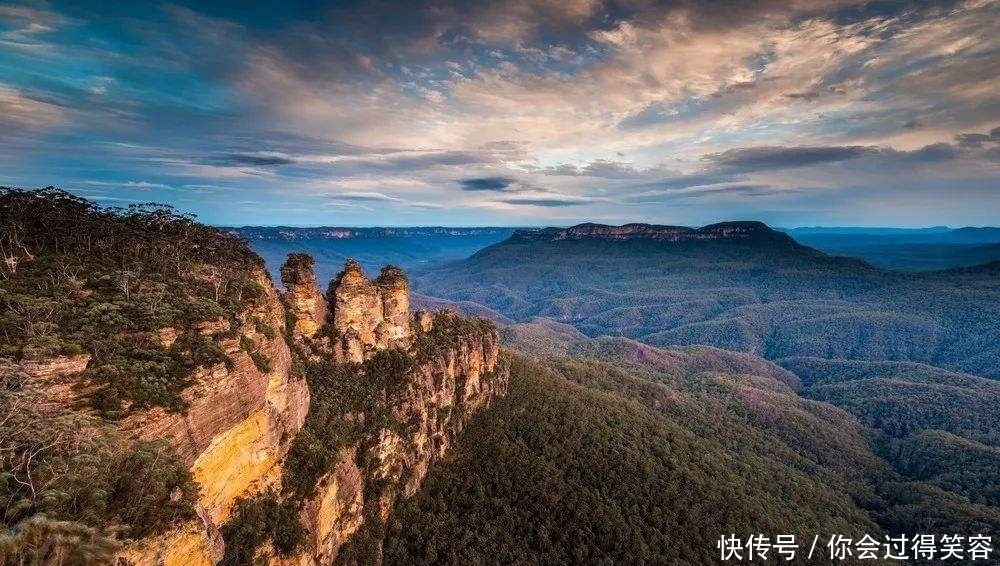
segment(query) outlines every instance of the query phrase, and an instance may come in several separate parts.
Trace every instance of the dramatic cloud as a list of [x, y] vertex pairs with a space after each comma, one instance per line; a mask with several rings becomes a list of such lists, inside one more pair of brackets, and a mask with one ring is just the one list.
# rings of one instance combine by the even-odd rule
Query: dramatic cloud
[[495, 191], [500, 192], [507, 191], [516, 180], [508, 177], [487, 177], [485, 178], [474, 178], [461, 180], [460, 184], [463, 190], [468, 191]]
[[229, 224], [538, 224], [597, 220], [700, 224], [739, 216], [781, 223], [996, 224], [1000, 114], [1000, 4], [990, 0], [958, 0], [946, 3], [795, 0], [672, 2], [649, 0], [541, 0], [374, 2], [258, 2], [250, 9], [191, 0], [168, 3], [42, 2], [15, 0], [0, 7], [0, 184], [27, 186], [57, 185], [107, 201], [157, 200], [199, 213], [205, 221]]
[[225, 165], [273, 166], [294, 164], [295, 160], [289, 157], [275, 154], [270, 155], [262, 154], [230, 154], [222, 156], [212, 161]]
[[501, 202], [514, 205], [521, 205], [547, 207], [561, 207], [581, 205], [590, 202], [586, 200], [554, 198], [514, 198], [507, 199]]
[[825, 147], [817, 146], [815, 147], [762, 147], [727, 150], [721, 153], [710, 154], [706, 158], [721, 166], [736, 168], [743, 170], [778, 169], [796, 167], [854, 159], [874, 153], [874, 148], [858, 146], [835, 146]]

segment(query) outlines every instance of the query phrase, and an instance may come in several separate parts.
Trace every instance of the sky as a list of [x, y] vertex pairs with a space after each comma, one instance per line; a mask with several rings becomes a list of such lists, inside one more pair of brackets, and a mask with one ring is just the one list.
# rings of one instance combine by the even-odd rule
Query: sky
[[216, 225], [567, 225], [582, 221], [701, 225], [721, 220], [756, 219], [775, 225], [955, 226], [1000, 224], [1000, 0], [933, 2], [821, 0], [753, 1], [539, 0], [362, 2], [10, 2], [0, 0], [0, 186], [56, 186], [112, 207], [152, 201], [173, 205]]

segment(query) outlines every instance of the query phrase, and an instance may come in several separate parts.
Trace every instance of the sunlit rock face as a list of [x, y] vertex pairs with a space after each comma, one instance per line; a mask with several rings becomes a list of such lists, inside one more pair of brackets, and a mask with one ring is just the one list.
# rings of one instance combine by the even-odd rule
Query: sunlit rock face
[[295, 321], [294, 330], [297, 335], [304, 337], [313, 337], [326, 321], [328, 310], [326, 299], [320, 291], [314, 271], [314, 259], [304, 254], [290, 254], [286, 262], [280, 269], [282, 284], [286, 291], [285, 295]]
[[374, 281], [367, 278], [356, 261], [348, 260], [343, 271], [330, 284], [327, 297], [332, 310], [332, 349], [337, 360], [341, 362], [361, 362], [378, 351], [393, 347], [407, 347], [410, 338], [409, 285], [401, 269], [387, 266]]
[[[264, 298], [239, 315], [244, 319], [239, 336], [218, 338], [217, 342], [232, 360], [230, 368], [223, 364], [197, 370], [192, 376], [192, 385], [181, 394], [189, 405], [186, 413], [169, 412], [158, 408], [127, 418], [121, 425], [137, 432], [142, 438], [168, 440], [190, 469], [199, 489], [196, 511], [200, 520], [159, 537], [127, 548], [124, 555], [134, 564], [213, 564], [221, 558], [223, 550], [219, 529], [228, 519], [237, 498], [252, 496], [280, 482], [283, 461], [297, 432], [302, 428], [309, 406], [309, 391], [305, 381], [291, 377], [292, 355], [284, 339], [285, 312], [276, 290], [262, 271], [257, 278], [265, 293]], [[267, 357], [271, 366], [262, 372], [254, 362], [240, 341]], [[270, 327], [269, 336], [260, 331]]]
[[[393, 394], [382, 400], [393, 421], [406, 426], [381, 425], [359, 440], [338, 450], [336, 464], [318, 479], [313, 494], [298, 505], [298, 518], [306, 535], [294, 554], [279, 555], [268, 543], [258, 549], [257, 558], [274, 566], [316, 566], [336, 563], [345, 545], [373, 518], [385, 521], [396, 502], [417, 492], [433, 460], [445, 454], [470, 417], [507, 391], [508, 369], [500, 355], [498, 333], [491, 325], [472, 322], [453, 312], [410, 312], [408, 283], [401, 269], [387, 266], [373, 281], [367, 278], [352, 260], [330, 285], [326, 299], [319, 293], [309, 256], [292, 256], [281, 271], [286, 293], [283, 300], [263, 271], [257, 277], [265, 296], [246, 308], [235, 325], [214, 321], [204, 329], [233, 362], [196, 370], [183, 396], [190, 406], [184, 414], [155, 409], [128, 417], [122, 424], [144, 438], [167, 439], [190, 469], [199, 489], [195, 519], [161, 535], [127, 545], [120, 554], [130, 565], [214, 565], [226, 554], [221, 529], [231, 517], [238, 498], [251, 498], [266, 491], [280, 494], [286, 459], [297, 433], [303, 428], [311, 401], [308, 385], [292, 367], [303, 360], [360, 363], [383, 350], [399, 347], [415, 362]], [[271, 362], [262, 370], [247, 353], [247, 345]], [[363, 413], [343, 415], [343, 419], [364, 420]], [[286, 343], [286, 321], [294, 326]], [[420, 351], [427, 342], [434, 347]]]
[[[337, 467], [321, 479], [314, 496], [304, 507], [300, 517], [309, 537], [309, 546], [293, 557], [272, 558], [271, 566], [334, 564], [342, 548], [364, 524], [367, 517], [377, 516], [382, 521], [386, 520], [397, 500], [416, 494], [433, 460], [445, 455], [457, 435], [476, 413], [507, 392], [509, 369], [500, 357], [498, 332], [491, 328], [457, 336], [433, 355], [425, 356], [410, 375], [402, 394], [394, 399], [388, 407], [397, 422], [409, 423], [403, 434], [386, 427], [378, 431], [373, 441], [347, 447], [340, 452]], [[461, 319], [457, 313], [438, 314], [440, 325]], [[428, 313], [413, 315], [416, 322], [422, 319], [429, 332], [432, 318]], [[384, 486], [376, 495], [369, 495], [372, 484]]]

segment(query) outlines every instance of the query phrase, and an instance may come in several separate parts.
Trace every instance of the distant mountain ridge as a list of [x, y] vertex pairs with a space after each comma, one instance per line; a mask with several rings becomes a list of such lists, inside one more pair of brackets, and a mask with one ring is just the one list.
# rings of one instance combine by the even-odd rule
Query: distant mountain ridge
[[316, 239], [347, 239], [438, 236], [466, 236], [507, 235], [515, 229], [508, 227], [448, 227], [438, 226], [416, 227], [338, 227], [332, 226], [310, 227], [292, 227], [278, 226], [272, 227], [245, 226], [222, 228], [224, 230], [251, 240], [293, 240]]
[[863, 259], [879, 267], [902, 271], [931, 271], [978, 265], [1000, 259], [1000, 227], [965, 227], [956, 229], [940, 228], [906, 229], [866, 228], [797, 228], [784, 231], [803, 244], [833, 255], [844, 255]]
[[698, 228], [679, 226], [632, 223], [618, 226], [595, 223], [585, 223], [566, 228], [545, 228], [537, 230], [516, 230], [510, 239], [524, 242], [572, 240], [649, 240], [673, 242], [684, 242], [714, 240], [762, 240], [792, 244], [796, 243], [793, 238], [758, 221], [732, 221], [713, 224]]
[[412, 271], [416, 291], [458, 304], [476, 303], [520, 323], [540, 316], [572, 325], [587, 336], [624, 336], [655, 345], [707, 344], [731, 350], [751, 352], [772, 359], [793, 356], [914, 361], [999, 379], [996, 321], [1000, 319], [995, 265], [985, 264], [973, 267], [913, 274], [879, 268], [859, 259], [823, 253], [759, 222], [727, 222], [698, 229], [631, 224], [616, 227], [593, 224], [516, 233], [508, 240], [489, 246], [465, 260]]

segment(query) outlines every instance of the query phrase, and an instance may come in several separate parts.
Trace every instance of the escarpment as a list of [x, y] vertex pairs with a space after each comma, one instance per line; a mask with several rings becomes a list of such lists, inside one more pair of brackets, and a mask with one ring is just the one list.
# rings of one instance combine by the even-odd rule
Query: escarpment
[[292, 374], [292, 352], [283, 337], [285, 330], [285, 310], [270, 280], [260, 271], [256, 278], [264, 292], [264, 297], [237, 317], [238, 330], [232, 329], [228, 320], [205, 328], [229, 358], [230, 362], [199, 368], [190, 376], [191, 384], [182, 393], [188, 408], [183, 412], [173, 412], [158, 408], [128, 417], [122, 424], [147, 439], [167, 440], [190, 471], [198, 489], [196, 509], [197, 520], [153, 539], [138, 541], [127, 546], [121, 556], [137, 566], [149, 564], [216, 564], [226, 552], [219, 528], [229, 520], [237, 499], [255, 496], [280, 485], [283, 464], [294, 437], [302, 428], [308, 411], [310, 394], [306, 382]]
[[[397, 501], [416, 493], [433, 460], [444, 455], [469, 418], [507, 390], [508, 368], [500, 356], [497, 331], [487, 321], [466, 319], [451, 311], [410, 313], [406, 277], [398, 268], [386, 267], [376, 279], [368, 280], [355, 262], [349, 262], [322, 297], [308, 257], [293, 255], [282, 269], [285, 291], [283, 298], [263, 276], [264, 299], [243, 315], [238, 338], [225, 324], [215, 330], [220, 345], [234, 362], [198, 369], [182, 396], [190, 403], [185, 413], [155, 409], [127, 418], [125, 424], [145, 437], [167, 439], [190, 470], [199, 487], [196, 519], [159, 536], [129, 544], [119, 555], [133, 564], [240, 564], [262, 559], [275, 566], [378, 562], [359, 548], [380, 548], [384, 524]], [[244, 537], [260, 508], [285, 510], [266, 520], [287, 522]], [[272, 528], [295, 532], [292, 543], [266, 531]], [[270, 360], [263, 368], [254, 357]]]
[[0, 484], [2, 555], [26, 562], [39, 545], [48, 545], [77, 563], [138, 566], [281, 564], [316, 565], [348, 560], [359, 536], [372, 541], [397, 501], [415, 492], [433, 460], [443, 455], [471, 416], [507, 389], [507, 370], [497, 348], [497, 332], [488, 322], [466, 319], [452, 313], [410, 313], [407, 277], [391, 266], [370, 281], [352, 261], [323, 294], [308, 256], [292, 255], [281, 271], [285, 292], [278, 292], [261, 259], [241, 240], [163, 208], [104, 209], [59, 190], [21, 191], [0, 189], [0, 238], [18, 242], [19, 255], [5, 265], [0, 290], [10, 312], [0, 322], [0, 476], [20, 480]]
[[786, 234], [773, 230], [763, 223], [754, 221], [733, 221], [713, 224], [697, 228], [636, 223], [617, 226], [589, 223], [581, 224], [566, 228], [547, 228], [535, 230], [518, 230], [512, 235], [511, 240], [524, 242], [590, 240], [627, 241], [642, 240], [677, 243], [719, 241], [747, 241], [777, 243], [788, 245], [794, 244], [794, 240]]
[[[284, 485], [286, 497], [299, 499], [298, 514], [304, 537], [298, 549], [283, 555], [270, 546], [272, 564], [368, 563], [378, 559], [357, 549], [379, 549], [384, 535], [380, 530], [397, 500], [415, 494], [434, 459], [444, 455], [469, 418], [507, 390], [508, 367], [500, 357], [497, 332], [488, 321], [466, 319], [451, 311], [410, 313], [408, 284], [401, 270], [387, 266], [374, 281], [366, 278], [356, 262], [348, 261], [343, 272], [331, 282], [327, 296], [330, 309], [326, 325], [312, 338], [299, 339], [297, 346], [304, 351], [306, 372], [313, 394], [313, 411], [289, 458]], [[328, 462], [323, 470], [308, 469], [319, 450]]]

